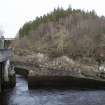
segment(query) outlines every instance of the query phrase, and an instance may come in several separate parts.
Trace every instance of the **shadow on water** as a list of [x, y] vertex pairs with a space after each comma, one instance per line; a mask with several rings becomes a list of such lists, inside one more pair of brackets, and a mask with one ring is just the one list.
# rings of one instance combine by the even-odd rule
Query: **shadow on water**
[[4, 93], [1, 94], [0, 92], [0, 105], [8, 105], [7, 100], [6, 94]]
[[105, 105], [105, 90], [103, 89], [97, 89], [75, 88], [53, 88], [49, 87], [33, 89], [28, 89], [27, 79], [22, 76], [18, 75], [17, 74], [16, 85], [13, 89], [9, 90], [8, 90], [0, 95], [0, 105]]

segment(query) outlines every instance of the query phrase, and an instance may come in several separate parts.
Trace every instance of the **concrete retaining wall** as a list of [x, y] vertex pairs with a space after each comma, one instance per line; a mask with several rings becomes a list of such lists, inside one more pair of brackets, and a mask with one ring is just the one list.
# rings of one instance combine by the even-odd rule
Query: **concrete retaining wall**
[[26, 77], [28, 76], [28, 71], [30, 70], [23, 69], [25, 68], [15, 67], [14, 69], [16, 73], [17, 74], [22, 75]]
[[67, 76], [60, 76], [62, 77], [58, 76], [51, 76], [53, 77], [49, 76], [29, 76], [28, 79], [28, 84], [29, 88], [34, 88], [49, 87], [64, 88], [64, 87], [69, 88], [91, 88], [95, 89], [102, 88], [104, 89], [105, 87], [105, 83], [104, 81], [100, 81], [96, 80], [83, 78], [79, 78]]
[[[41, 74], [39, 75], [32, 73], [34, 75], [30, 75], [29, 72], [30, 71], [23, 68], [15, 67], [15, 70], [17, 74], [20, 74], [25, 76], [29, 79], [26, 80], [28, 80], [28, 84], [29, 88], [40, 88], [45, 87], [49, 87], [53, 88], [51, 87], [58, 88], [86, 88], [97, 89], [102, 88], [100, 89], [105, 89], [105, 81], [101, 80], [97, 80], [86, 78], [75, 77], [71, 76], [59, 75], [60, 76], [56, 75], [57, 76], [53, 75], [49, 74], [51, 75], [41, 75]], [[38, 69], [38, 71], [42, 72], [41, 71], [41, 70]]]

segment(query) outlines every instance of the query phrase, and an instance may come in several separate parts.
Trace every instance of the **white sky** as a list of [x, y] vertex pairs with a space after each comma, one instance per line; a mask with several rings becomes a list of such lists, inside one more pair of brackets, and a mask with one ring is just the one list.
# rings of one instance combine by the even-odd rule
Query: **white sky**
[[103, 0], [0, 0], [0, 27], [3, 31], [4, 29], [4, 36], [7, 37], [11, 38], [15, 37], [15, 36], [19, 29], [25, 22], [30, 21], [34, 19], [35, 19], [36, 16], [39, 16], [47, 13], [48, 12], [52, 11], [53, 9], [59, 7], [57, 6], [61, 7], [62, 6], [65, 10], [70, 4], [71, 6], [71, 7], [76, 9], [77, 8], [79, 9], [90, 10], [94, 9], [97, 13], [99, 15], [104, 15], [105, 17], [105, 1]]

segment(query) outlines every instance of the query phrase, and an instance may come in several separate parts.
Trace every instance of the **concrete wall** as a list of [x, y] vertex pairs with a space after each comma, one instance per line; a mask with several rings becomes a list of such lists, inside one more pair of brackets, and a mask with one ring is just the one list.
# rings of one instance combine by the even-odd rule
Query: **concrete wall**
[[0, 38], [0, 49], [3, 49], [4, 47], [4, 37], [2, 35]]
[[93, 80], [94, 79], [79, 78], [74, 77], [70, 76], [29, 76], [28, 79], [28, 84], [29, 88], [40, 88], [45, 87], [49, 87], [53, 88], [51, 87], [58, 88], [76, 88], [81, 89], [81, 88], [100, 89], [105, 89], [105, 81]]
[[10, 65], [9, 60], [1, 62], [0, 63], [0, 93], [5, 89], [14, 87], [16, 83], [16, 79], [14, 70], [12, 69]]
[[3, 76], [4, 64], [6, 62], [0, 62], [0, 93], [2, 91], [3, 81], [4, 81]]

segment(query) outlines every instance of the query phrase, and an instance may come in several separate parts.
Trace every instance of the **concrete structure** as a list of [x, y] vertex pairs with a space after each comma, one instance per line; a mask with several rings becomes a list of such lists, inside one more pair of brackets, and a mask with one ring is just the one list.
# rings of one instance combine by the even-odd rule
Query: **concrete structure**
[[11, 69], [10, 61], [9, 60], [11, 56], [12, 52], [11, 54], [12, 50], [11, 49], [5, 48], [4, 47], [5, 39], [2, 37], [0, 37], [0, 92], [2, 92], [2, 91], [5, 87], [8, 88], [9, 86], [7, 85], [10, 85], [11, 79], [11, 74], [13, 75], [15, 74], [10, 72], [14, 70]]
[[11, 49], [0, 49], [0, 92], [1, 92], [6, 82], [9, 82], [9, 66], [11, 65], [7, 65], [10, 63], [8, 63], [11, 56]]
[[5, 38], [4, 41], [4, 47], [7, 48], [8, 48], [11, 43], [16, 39], [12, 38]]

